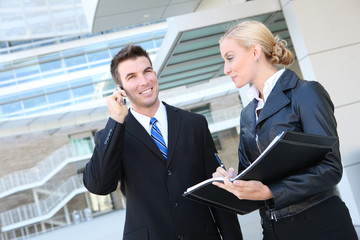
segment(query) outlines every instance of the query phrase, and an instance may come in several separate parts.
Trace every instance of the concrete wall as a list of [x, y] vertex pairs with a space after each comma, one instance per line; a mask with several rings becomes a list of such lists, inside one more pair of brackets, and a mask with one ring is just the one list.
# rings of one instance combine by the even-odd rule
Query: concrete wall
[[349, 208], [355, 225], [360, 225], [359, 207], [360, 199], [360, 191], [358, 185], [360, 181], [360, 148], [358, 120], [360, 116], [360, 96], [359, 92], [360, 83], [357, 71], [360, 61], [360, 32], [357, 25], [360, 21], [360, 0], [280, 0], [302, 73], [305, 79], [318, 81], [326, 88], [334, 102], [340, 140], [340, 144], [344, 169], [344, 175], [342, 181], [339, 185], [339, 190], [342, 198]]

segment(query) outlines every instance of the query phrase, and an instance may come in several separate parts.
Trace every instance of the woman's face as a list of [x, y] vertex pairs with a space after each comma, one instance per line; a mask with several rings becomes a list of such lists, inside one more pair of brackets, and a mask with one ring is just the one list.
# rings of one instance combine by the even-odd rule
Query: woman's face
[[236, 88], [240, 88], [251, 82], [254, 78], [257, 69], [256, 62], [256, 57], [252, 47], [246, 48], [240, 45], [236, 40], [230, 38], [226, 38], [221, 41], [220, 45], [220, 49], [221, 55], [225, 62], [224, 65], [224, 74], [230, 75], [231, 78], [235, 84]]

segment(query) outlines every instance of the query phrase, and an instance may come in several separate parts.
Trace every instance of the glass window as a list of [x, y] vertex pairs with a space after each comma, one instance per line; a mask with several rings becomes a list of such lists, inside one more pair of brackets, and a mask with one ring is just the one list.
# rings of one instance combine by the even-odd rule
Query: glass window
[[0, 95], [0, 102], [1, 104], [7, 102], [17, 100], [19, 97], [19, 93], [9, 93], [11, 94], [6, 94]]
[[50, 54], [48, 54], [39, 56], [39, 58], [38, 56], [39, 62], [44, 62], [46, 61], [59, 59], [61, 58], [60, 55], [60, 53], [58, 52]]
[[163, 38], [159, 39], [157, 39], [155, 40], [155, 44], [157, 48], [160, 48], [163, 41]]
[[[1, 105], [0, 106], [0, 115], [3, 116], [3, 115], [6, 116], [10, 115], [13, 116], [18, 116], [22, 114], [19, 111], [23, 110], [20, 102], [12, 102], [12, 103]], [[15, 114], [13, 114], [17, 112], [19, 113]]]
[[14, 79], [15, 78], [14, 75], [13, 70], [7, 70], [9, 71], [0, 72], [0, 85], [2, 81]]
[[16, 76], [18, 77], [22, 77], [31, 75], [39, 73], [39, 69], [38, 65], [33, 65], [25, 67], [15, 69]]
[[9, 45], [12, 47], [21, 45], [30, 44], [31, 44], [31, 40], [23, 40], [21, 41], [13, 41], [9, 42]]
[[155, 31], [152, 33], [152, 35], [154, 38], [159, 37], [164, 37], [168, 29], [163, 29]]
[[61, 43], [66, 42], [74, 41], [79, 39], [81, 37], [77, 36], [73, 36], [75, 37], [66, 37], [59, 40]]
[[35, 76], [37, 77], [29, 77], [19, 80], [18, 79], [18, 83], [22, 83], [36, 81], [41, 79], [41, 77], [39, 76]]
[[143, 42], [140, 43], [140, 46], [145, 49], [153, 49], [154, 48], [154, 44], [152, 40], [149, 41]]
[[61, 82], [59, 83], [53, 84], [45, 87], [46, 94], [47, 93], [49, 93], [63, 90], [68, 89], [68, 82]]
[[72, 91], [75, 102], [78, 103], [87, 101], [91, 101], [94, 93], [94, 88], [92, 84], [90, 85], [89, 85], [77, 88], [73, 88]]
[[100, 51], [91, 53], [87, 53], [89, 62], [92, 62], [101, 60], [105, 59], [109, 59], [110, 57], [108, 49], [107, 49]]
[[71, 95], [70, 90], [66, 90], [66, 91], [57, 92], [50, 94], [47, 95], [49, 104], [52, 105], [51, 108], [52, 109], [61, 107], [71, 105], [71, 103], [69, 100], [71, 99]]
[[131, 37], [131, 41], [134, 42], [141, 42], [139, 41], [147, 39], [151, 38], [151, 35], [150, 34], [146, 32], [147, 33], [142, 33]]
[[62, 56], [65, 57], [71, 56], [84, 54], [84, 51], [82, 47], [78, 47], [80, 48], [73, 48], [68, 50], [62, 51]]
[[28, 110], [32, 108], [36, 108], [38, 107], [45, 106], [47, 105], [47, 101], [45, 96], [43, 95], [41, 96], [40, 96], [32, 98], [25, 100], [23, 100], [24, 108], [26, 110]]
[[58, 70], [63, 68], [62, 60], [60, 59], [58, 60], [57, 60], [49, 62], [41, 63], [40, 66], [41, 71], [44, 72], [55, 70]]
[[[91, 52], [103, 49], [107, 49], [108, 47], [108, 46], [107, 42], [99, 42], [101, 43], [97, 43], [89, 45], [88, 45], [84, 47], [86, 53], [87, 52]], [[92, 36], [94, 36], [93, 34]]]
[[28, 66], [38, 64], [38, 58], [36, 57], [30, 57], [28, 58], [21, 58], [13, 61], [13, 65], [15, 65], [17, 67], [24, 66]]
[[86, 77], [82, 78], [74, 79], [70, 81], [69, 80], [69, 84], [71, 87], [75, 87], [84, 85], [88, 85], [92, 83], [92, 81], [91, 77]]
[[102, 98], [112, 93], [114, 90], [116, 86], [114, 82], [111, 80], [108, 80], [100, 82], [94, 84], [95, 93], [94, 94], [94, 98]]
[[64, 59], [64, 60], [66, 67], [71, 67], [79, 65], [85, 64], [87, 63], [86, 59], [84, 55], [78, 55], [80, 56], [69, 57]]
[[3, 41], [0, 41], [0, 47], [1, 49], [6, 48], [7, 48], [8, 45], [7, 42]]
[[120, 51], [122, 47], [117, 47], [119, 48], [114, 48], [110, 49], [111, 55], [114, 56]]
[[34, 96], [40, 95], [44, 95], [44, 89], [42, 88], [36, 88], [38, 89], [33, 89], [22, 91], [20, 95], [21, 95], [22, 98], [28, 98]]
[[108, 41], [108, 44], [110, 48], [112, 47], [116, 47], [126, 45], [128, 42], [129, 44], [129, 39], [125, 39], [124, 38], [120, 39], [116, 39]]

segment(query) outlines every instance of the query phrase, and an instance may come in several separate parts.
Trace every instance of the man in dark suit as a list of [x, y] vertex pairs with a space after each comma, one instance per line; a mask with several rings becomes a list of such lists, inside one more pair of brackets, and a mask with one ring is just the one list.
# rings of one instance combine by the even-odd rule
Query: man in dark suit
[[[182, 193], [189, 187], [210, 177], [218, 165], [214, 155], [216, 151], [206, 121], [203, 116], [185, 111], [166, 104], [158, 99], [159, 87], [155, 71], [153, 71], [151, 61], [147, 53], [141, 47], [130, 44], [122, 49], [113, 59], [111, 65], [111, 73], [116, 84], [122, 90], [115, 90], [113, 94], [107, 98], [107, 105], [110, 113], [110, 117], [105, 128], [96, 134], [95, 139], [96, 145], [91, 160], [86, 166], [84, 174], [84, 184], [89, 191], [96, 194], [105, 195], [116, 190], [119, 180], [121, 190], [127, 201], [124, 240], [219, 240], [242, 239], [241, 231], [236, 214], [208, 207], [182, 197]], [[122, 97], [127, 97], [131, 103], [131, 109], [127, 109]], [[156, 121], [151, 120], [155, 117]]]

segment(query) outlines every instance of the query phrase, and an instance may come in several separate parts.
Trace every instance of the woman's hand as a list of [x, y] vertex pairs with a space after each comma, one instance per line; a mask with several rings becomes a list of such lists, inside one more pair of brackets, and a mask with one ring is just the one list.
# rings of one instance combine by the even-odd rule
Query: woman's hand
[[235, 176], [235, 172], [234, 168], [230, 168], [229, 171], [227, 171], [223, 168], [222, 167], [218, 167], [214, 173], [211, 175], [214, 177], [224, 177], [229, 176], [231, 178]]
[[218, 182], [213, 182], [213, 184], [230, 192], [240, 199], [255, 200], [267, 200], [273, 198], [273, 195], [268, 187], [259, 181], [251, 180], [247, 181], [243, 180], [236, 180], [232, 182], [230, 180], [231, 177], [234, 177], [234, 169], [230, 168], [228, 172], [223, 169], [219, 167], [215, 173], [213, 173], [213, 177], [224, 177], [224, 183]]

